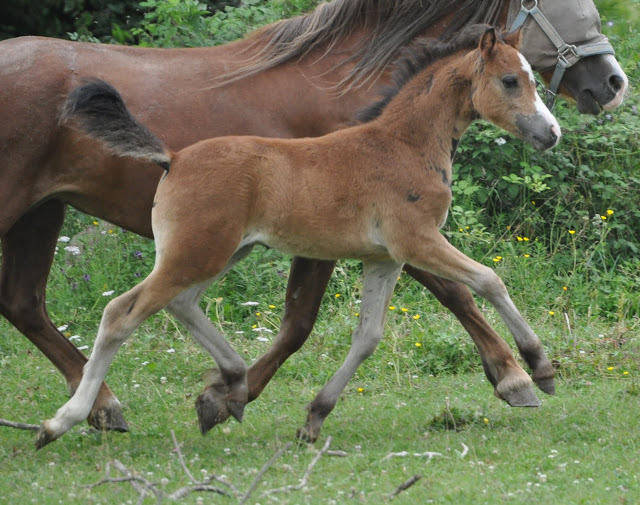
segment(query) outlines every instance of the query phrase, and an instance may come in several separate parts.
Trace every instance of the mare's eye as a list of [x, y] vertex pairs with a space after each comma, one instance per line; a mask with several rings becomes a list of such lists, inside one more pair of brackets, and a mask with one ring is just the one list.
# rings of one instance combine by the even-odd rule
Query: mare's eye
[[515, 76], [507, 76], [501, 79], [504, 87], [507, 89], [513, 89], [518, 87], [518, 78]]

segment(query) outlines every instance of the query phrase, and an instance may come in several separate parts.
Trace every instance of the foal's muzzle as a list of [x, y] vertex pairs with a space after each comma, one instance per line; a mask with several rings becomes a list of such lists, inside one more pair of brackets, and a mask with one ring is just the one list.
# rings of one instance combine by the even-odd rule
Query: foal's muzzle
[[536, 150], [541, 151], [548, 149], [557, 145], [560, 139], [561, 135], [559, 124], [549, 112], [548, 114], [537, 114], [529, 116], [519, 116], [515, 123], [520, 131], [523, 139], [531, 144]]

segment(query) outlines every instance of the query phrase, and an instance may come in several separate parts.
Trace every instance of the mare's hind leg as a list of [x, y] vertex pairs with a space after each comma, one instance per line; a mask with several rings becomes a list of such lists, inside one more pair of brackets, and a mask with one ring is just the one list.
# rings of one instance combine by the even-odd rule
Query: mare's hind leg
[[[20, 331], [61, 371], [67, 382], [71, 395], [74, 393], [82, 377], [82, 370], [87, 359], [72, 343], [59, 332], [48, 316], [45, 303], [46, 282], [52, 263], [58, 235], [65, 215], [65, 204], [57, 200], [51, 200], [35, 208], [18, 220], [2, 238], [2, 265], [0, 271], [0, 313], [4, 316]], [[99, 429], [126, 431], [128, 428], [123, 416], [120, 403], [106, 385], [102, 384], [97, 398], [89, 415], [89, 423]]]
[[293, 260], [287, 288], [284, 312], [279, 333], [274, 340], [272, 347], [252, 364], [248, 371], [249, 401], [256, 399], [273, 376], [286, 359], [299, 349], [307, 339], [315, 323], [322, 298], [335, 265], [335, 261], [324, 261], [295, 257]]
[[173, 300], [166, 308], [182, 322], [194, 337], [214, 358], [218, 368], [214, 370], [210, 376], [210, 383], [196, 401], [196, 409], [198, 416], [201, 433], [205, 434], [214, 426], [224, 421], [231, 415], [239, 421], [242, 420], [244, 408], [248, 401], [248, 394], [246, 364], [242, 359], [232, 348], [225, 338], [214, 326], [200, 308], [198, 303], [204, 291], [209, 283], [204, 283], [182, 293]]
[[186, 287], [174, 282], [170, 275], [163, 275], [155, 269], [150, 275], [134, 288], [111, 301], [105, 308], [91, 355], [84, 369], [82, 379], [73, 397], [57, 411], [56, 415], [42, 424], [36, 438], [36, 445], [38, 449], [58, 438], [74, 426], [86, 418], [89, 413], [116, 352], [129, 335], [146, 319], [163, 308]]
[[[405, 271], [428, 288], [446, 308], [450, 309], [467, 330], [479, 351], [486, 376], [493, 385], [496, 396], [506, 401], [511, 406], [540, 406], [540, 401], [533, 390], [531, 380], [515, 359], [509, 347], [491, 327], [478, 309], [469, 290], [465, 285], [448, 280], [418, 269], [405, 265]], [[543, 379], [542, 372], [550, 372], [543, 376], [553, 381], [553, 369], [543, 350], [541, 345], [535, 350], [547, 361], [548, 369], [541, 360], [536, 361], [537, 366], [533, 368], [534, 372], [534, 378]], [[543, 388], [544, 392], [552, 393], [553, 391]]]
[[297, 438], [312, 442], [317, 439], [323, 422], [335, 406], [339, 396], [346, 386], [360, 364], [373, 353], [383, 334], [383, 322], [392, 292], [402, 265], [388, 261], [389, 262], [370, 263], [364, 262], [364, 279], [362, 300], [359, 323], [352, 337], [352, 345], [344, 362], [330, 380], [307, 407], [308, 413], [305, 426], [297, 430]]
[[[495, 331], [491, 327], [478, 309], [471, 295], [465, 286], [433, 275], [407, 265], [405, 269], [409, 274], [428, 288], [442, 304], [454, 313], [475, 342], [481, 355], [487, 376], [494, 386], [500, 383], [502, 378], [520, 374], [521, 369], [514, 359], [509, 348]], [[531, 368], [533, 379], [542, 391], [553, 395], [555, 391], [553, 366], [547, 357], [539, 339], [535, 336], [516, 340], [520, 355]], [[540, 403], [525, 382], [518, 381], [521, 385], [514, 393], [516, 397], [502, 397], [514, 407], [521, 400]]]

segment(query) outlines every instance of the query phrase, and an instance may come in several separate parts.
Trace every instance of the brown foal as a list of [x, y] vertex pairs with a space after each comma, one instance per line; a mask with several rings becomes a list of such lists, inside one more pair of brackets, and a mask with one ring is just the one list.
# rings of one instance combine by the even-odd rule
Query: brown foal
[[[94, 347], [75, 395], [38, 431], [37, 446], [42, 447], [86, 418], [119, 346], [145, 319], [165, 307], [183, 323], [217, 363], [219, 372], [196, 402], [202, 433], [231, 415], [240, 421], [248, 398], [246, 365], [197, 305], [204, 290], [247, 253], [253, 245], [261, 243], [298, 256], [323, 259], [358, 258], [364, 262], [364, 283], [360, 320], [344, 363], [308, 407], [307, 424], [297, 432], [300, 438], [316, 441], [322, 424], [359, 365], [372, 353], [382, 336], [385, 309], [404, 263], [467, 285], [494, 306], [517, 341], [537, 339], [512, 302], [496, 272], [466, 257], [447, 242], [439, 230], [445, 221], [451, 200], [451, 150], [472, 120], [481, 116], [542, 150], [554, 146], [561, 135], [558, 123], [538, 97], [530, 66], [515, 48], [517, 35], [501, 36], [482, 24], [466, 30], [452, 44], [432, 43], [414, 46], [412, 55], [405, 57], [396, 76], [397, 89], [370, 110], [368, 122], [318, 138], [290, 140], [253, 137], [222, 137], [202, 141], [175, 153], [168, 150], [162, 142], [128, 112], [118, 92], [104, 81], [93, 81], [73, 91], [65, 105], [60, 122], [77, 131], [77, 142], [86, 141], [87, 135], [103, 142], [114, 154], [151, 160], [167, 171], [158, 186], [151, 215], [156, 247], [156, 264], [151, 274], [133, 289], [111, 301], [105, 309]], [[520, 369], [498, 385], [497, 394], [501, 396], [520, 390], [532, 380]]]

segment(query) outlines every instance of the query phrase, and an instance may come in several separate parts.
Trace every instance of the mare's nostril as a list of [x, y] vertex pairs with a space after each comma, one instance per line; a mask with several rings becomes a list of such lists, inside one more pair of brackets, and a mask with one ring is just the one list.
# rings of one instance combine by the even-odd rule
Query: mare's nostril
[[623, 88], [625, 80], [618, 74], [613, 74], [609, 79], [609, 83], [612, 89], [616, 92]]
[[551, 134], [551, 139], [554, 144], [556, 143], [558, 139], [558, 135], [553, 131], [553, 129], [552, 127]]

